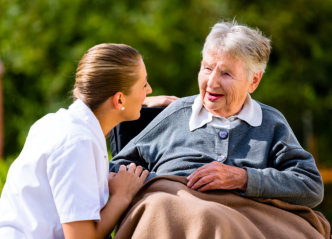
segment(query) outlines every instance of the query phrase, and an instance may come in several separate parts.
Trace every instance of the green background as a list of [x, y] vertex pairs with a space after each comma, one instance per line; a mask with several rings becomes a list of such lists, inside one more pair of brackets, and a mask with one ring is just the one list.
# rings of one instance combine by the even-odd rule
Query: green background
[[[314, 155], [320, 168], [332, 168], [331, 152], [332, 138], [332, 82], [331, 78], [332, 64], [332, 0], [253, 1], [237, 0], [92, 0], [0, 0], [0, 57], [5, 67], [5, 73], [3, 79], [4, 135], [4, 159], [1, 163], [0, 191], [4, 181], [8, 166], [19, 153], [23, 146], [30, 126], [39, 118], [47, 113], [56, 111], [60, 107], [67, 107], [72, 101], [71, 94], [77, 63], [87, 49], [96, 44], [105, 42], [124, 43], [131, 45], [141, 52], [147, 67], [149, 80], [154, 95], [163, 94], [185, 96], [198, 93], [197, 76], [201, 59], [201, 50], [206, 36], [213, 25], [220, 20], [236, 20], [240, 23], [259, 28], [268, 37], [272, 39], [272, 52], [268, 66], [261, 83], [252, 98], [277, 108], [285, 115], [302, 145]], [[326, 185], [326, 199], [319, 209], [331, 220], [331, 185]]]

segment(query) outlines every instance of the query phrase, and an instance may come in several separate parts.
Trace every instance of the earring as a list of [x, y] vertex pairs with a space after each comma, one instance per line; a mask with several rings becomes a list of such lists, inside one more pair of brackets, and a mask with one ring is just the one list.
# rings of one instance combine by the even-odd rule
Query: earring
[[119, 109], [122, 111], [126, 110], [125, 109], [125, 107], [123, 106]]

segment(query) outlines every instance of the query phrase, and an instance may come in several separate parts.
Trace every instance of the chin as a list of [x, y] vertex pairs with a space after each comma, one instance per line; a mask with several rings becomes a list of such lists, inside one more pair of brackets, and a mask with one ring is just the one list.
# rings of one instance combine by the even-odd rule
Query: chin
[[138, 120], [140, 117], [141, 116], [140, 111], [130, 120]]
[[219, 105], [216, 104], [211, 102], [204, 102], [204, 104], [203, 104], [206, 109], [206, 110], [211, 111], [215, 111], [218, 107]]

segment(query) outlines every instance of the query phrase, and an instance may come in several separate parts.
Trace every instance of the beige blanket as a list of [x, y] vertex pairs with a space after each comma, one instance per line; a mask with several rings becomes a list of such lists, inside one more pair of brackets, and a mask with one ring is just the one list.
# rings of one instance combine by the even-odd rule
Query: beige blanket
[[279, 200], [263, 199], [249, 199], [241, 196], [234, 192], [224, 191], [219, 190], [202, 193], [186, 188], [186, 177], [172, 176], [162, 176], [150, 180], [140, 191], [134, 200], [133, 204], [124, 217], [118, 228], [115, 238], [164, 239], [193, 239], [198, 238], [202, 239], [219, 238], [233, 239], [288, 238], [292, 239], [305, 238], [319, 239], [323, 238], [330, 239], [330, 227], [329, 223], [322, 214], [304, 206], [288, 204]]

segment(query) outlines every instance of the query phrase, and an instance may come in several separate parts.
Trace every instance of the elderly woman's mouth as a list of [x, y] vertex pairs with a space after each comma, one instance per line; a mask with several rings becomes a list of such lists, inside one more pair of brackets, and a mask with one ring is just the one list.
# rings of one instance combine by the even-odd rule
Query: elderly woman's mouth
[[225, 95], [211, 92], [206, 92], [206, 95], [209, 101], [215, 101], [219, 99]]

